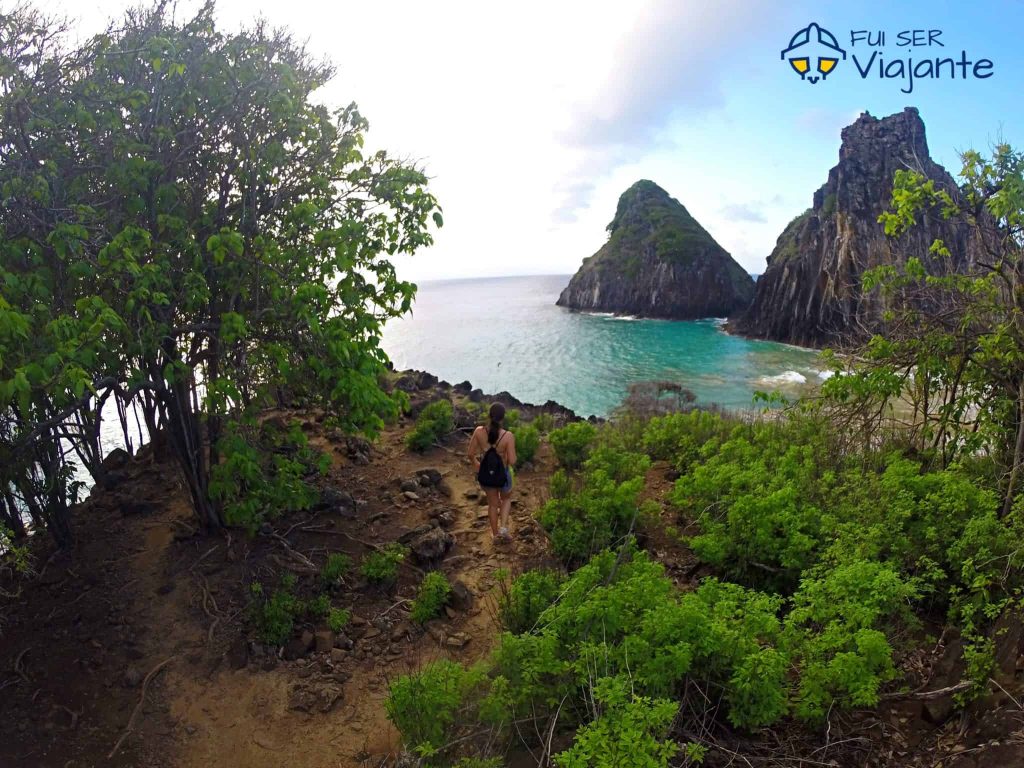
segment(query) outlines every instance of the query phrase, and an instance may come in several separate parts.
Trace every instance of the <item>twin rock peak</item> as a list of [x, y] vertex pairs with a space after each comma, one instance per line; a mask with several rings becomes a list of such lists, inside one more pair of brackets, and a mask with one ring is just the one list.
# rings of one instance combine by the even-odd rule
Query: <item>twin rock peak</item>
[[[972, 271], [982, 250], [973, 230], [965, 221], [929, 216], [899, 239], [888, 238], [877, 218], [890, 207], [894, 172], [899, 169], [915, 169], [955, 195], [957, 185], [948, 172], [929, 158], [924, 124], [915, 107], [879, 120], [865, 113], [843, 131], [838, 164], [832, 168], [824, 185], [815, 192], [811, 207], [792, 221], [781, 234], [757, 283], [674, 198], [652, 181], [640, 180], [621, 195], [606, 243], [582, 264], [556, 303], [574, 309], [678, 320], [729, 316], [730, 330], [749, 336], [809, 346], [838, 345], [860, 341], [870, 333], [884, 332], [888, 298], [877, 289], [867, 294], [862, 289], [863, 272], [883, 264], [901, 266], [911, 257], [920, 258], [929, 274]], [[937, 237], [944, 240], [953, 257], [947, 259], [931, 256], [928, 249]]]

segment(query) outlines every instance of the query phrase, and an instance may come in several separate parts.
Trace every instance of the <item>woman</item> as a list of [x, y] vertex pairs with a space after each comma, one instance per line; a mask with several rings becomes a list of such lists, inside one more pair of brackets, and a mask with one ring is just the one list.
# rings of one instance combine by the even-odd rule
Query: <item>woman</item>
[[[477, 426], [468, 445], [468, 456], [477, 473], [477, 478], [487, 496], [489, 522], [494, 540], [509, 540], [509, 521], [514, 467], [516, 460], [514, 435], [502, 427], [506, 407], [499, 403], [493, 403], [489, 411], [490, 427]], [[488, 455], [493, 449], [495, 456]]]

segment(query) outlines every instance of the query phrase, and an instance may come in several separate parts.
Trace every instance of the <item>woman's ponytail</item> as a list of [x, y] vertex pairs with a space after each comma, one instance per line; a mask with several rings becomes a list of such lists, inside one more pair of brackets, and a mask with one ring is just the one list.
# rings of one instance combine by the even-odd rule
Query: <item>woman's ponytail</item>
[[500, 433], [501, 423], [505, 416], [505, 407], [500, 403], [493, 403], [489, 410], [490, 424], [488, 432], [488, 440], [491, 445], [496, 444]]

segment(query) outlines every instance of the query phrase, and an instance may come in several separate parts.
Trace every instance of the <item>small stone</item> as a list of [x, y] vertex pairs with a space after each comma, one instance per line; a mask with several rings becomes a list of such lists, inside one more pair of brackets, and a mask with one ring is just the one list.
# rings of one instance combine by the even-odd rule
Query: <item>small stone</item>
[[407, 622], [400, 622], [391, 630], [390, 638], [392, 642], [396, 642], [402, 640], [409, 634], [410, 628]]
[[370, 639], [375, 638], [381, 635], [381, 630], [375, 627], [370, 627], [372, 628], [367, 629], [363, 636], [363, 639]]
[[424, 625], [427, 632], [438, 644], [445, 642], [445, 633], [443, 628], [439, 621], [435, 620], [430, 620]]
[[465, 499], [471, 500], [475, 500], [479, 498], [480, 494], [478, 490], [474, 489], [470, 489], [465, 491], [463, 495]]
[[474, 594], [464, 582], [460, 580], [456, 580], [451, 583], [450, 604], [459, 611], [466, 611], [473, 607], [474, 599]]
[[346, 651], [336, 647], [331, 649], [330, 654], [331, 662], [336, 664], [340, 663], [344, 661], [347, 655]]
[[335, 638], [335, 648], [348, 651], [352, 649], [354, 645], [353, 640], [343, 633], [339, 633]]
[[333, 631], [329, 630], [318, 630], [314, 636], [315, 648], [318, 653], [326, 653], [335, 647], [335, 637]]
[[468, 635], [464, 633], [455, 633], [448, 636], [445, 641], [445, 644], [450, 647], [461, 648], [466, 646], [470, 639]]
[[405, 491], [403, 494], [405, 498], [411, 501], [418, 501], [420, 497], [417, 493], [410, 491]]
[[449, 606], [444, 606], [445, 613], [449, 619], [454, 619], [458, 614]]
[[443, 478], [441, 472], [433, 468], [418, 470], [417, 474], [420, 484], [425, 487], [436, 487], [442, 482]]
[[435, 562], [444, 557], [454, 544], [454, 537], [449, 533], [439, 528], [433, 528], [415, 539], [410, 544], [410, 549], [415, 559], [421, 564]]
[[417, 480], [411, 479], [404, 479], [400, 485], [400, 490], [407, 493], [411, 492], [413, 493], [420, 488], [420, 484]]
[[315, 638], [312, 632], [304, 629], [300, 637], [302, 644], [307, 652], [313, 649], [315, 644]]

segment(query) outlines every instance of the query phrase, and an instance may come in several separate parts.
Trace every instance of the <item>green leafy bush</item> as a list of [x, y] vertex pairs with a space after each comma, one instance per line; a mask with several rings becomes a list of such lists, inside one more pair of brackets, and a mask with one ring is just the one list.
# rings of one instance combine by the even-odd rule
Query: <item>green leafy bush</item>
[[510, 409], [506, 411], [503, 423], [504, 428], [510, 430], [516, 429], [520, 423], [520, 413], [518, 409]]
[[351, 618], [350, 611], [338, 608], [331, 608], [328, 613], [327, 618], [327, 622], [328, 626], [333, 632], [338, 633], [342, 631], [348, 624]]
[[379, 550], [372, 551], [365, 556], [360, 571], [364, 578], [374, 584], [385, 585], [394, 583], [397, 579], [399, 566], [404, 561], [407, 550], [400, 544], [392, 543]]
[[331, 609], [330, 599], [328, 595], [324, 593], [320, 593], [306, 602], [303, 606], [306, 614], [314, 618], [323, 618], [327, 616]]
[[588, 422], [580, 421], [552, 431], [549, 435], [549, 441], [560, 464], [567, 469], [575, 469], [581, 466], [588, 455], [592, 444], [596, 438], [597, 432], [596, 427]]
[[415, 674], [401, 676], [391, 684], [385, 706], [388, 717], [402, 735], [406, 748], [423, 758], [433, 757], [445, 745], [451, 741], [453, 727], [465, 723], [464, 704], [471, 695], [478, 692], [486, 678], [484, 672], [478, 668], [466, 669], [451, 660], [439, 660], [431, 663]]
[[516, 452], [518, 462], [522, 464], [532, 461], [540, 444], [540, 433], [531, 424], [518, 429], [515, 435], [516, 441]]
[[329, 457], [313, 450], [298, 424], [292, 424], [288, 432], [264, 426], [258, 430], [234, 426], [217, 444], [222, 460], [210, 468], [209, 496], [223, 505], [225, 519], [229, 524], [243, 526], [253, 533], [264, 520], [272, 519], [286, 512], [308, 509], [317, 499], [317, 490], [304, 479], [313, 471], [325, 473], [330, 463]]
[[556, 473], [551, 482], [551, 499], [538, 511], [537, 518], [549, 535], [553, 551], [567, 563], [580, 563], [593, 553], [611, 545], [623, 536], [638, 517], [647, 516], [649, 507], [640, 506], [639, 496], [643, 486], [643, 476], [650, 466], [650, 459], [645, 455], [620, 452], [602, 447], [595, 450], [583, 467], [578, 488], [563, 474]]
[[596, 681], [592, 697], [602, 709], [598, 717], [578, 730], [571, 748], [555, 756], [555, 764], [561, 768], [618, 768], [625, 765], [634, 768], [667, 768], [680, 748], [668, 735], [680, 703], [665, 699], [654, 699], [633, 694], [630, 679], [623, 677], [605, 677]]
[[529, 570], [513, 580], [509, 586], [505, 581], [498, 599], [498, 616], [503, 627], [513, 633], [527, 632], [533, 629], [542, 611], [550, 605], [558, 594], [563, 580], [560, 574], [549, 570]]
[[422, 624], [440, 614], [451, 593], [451, 586], [445, 575], [439, 571], [431, 571], [425, 575], [421, 583], [416, 597], [411, 606], [410, 617], [417, 623]]
[[702, 455], [712, 455], [736, 424], [719, 414], [703, 410], [693, 410], [688, 412], [676, 413], [650, 419], [645, 423], [642, 435], [642, 447], [653, 459], [670, 461], [678, 470], [685, 470]]
[[535, 416], [530, 423], [541, 435], [545, 435], [551, 432], [554, 427], [554, 418], [551, 414], [542, 412]]
[[250, 614], [260, 640], [273, 645], [283, 645], [292, 633], [295, 617], [301, 610], [300, 602], [293, 593], [295, 581], [293, 577], [282, 581], [282, 586], [267, 597], [260, 582], [254, 582], [249, 586], [254, 600], [250, 608]]
[[336, 584], [343, 575], [348, 572], [351, 566], [351, 558], [344, 553], [334, 552], [329, 555], [322, 568], [320, 575], [322, 584], [326, 587]]
[[447, 400], [438, 400], [427, 405], [418, 416], [414, 428], [407, 437], [407, 447], [413, 451], [422, 452], [426, 450], [450, 433], [454, 428], [453, 408], [451, 402]]

